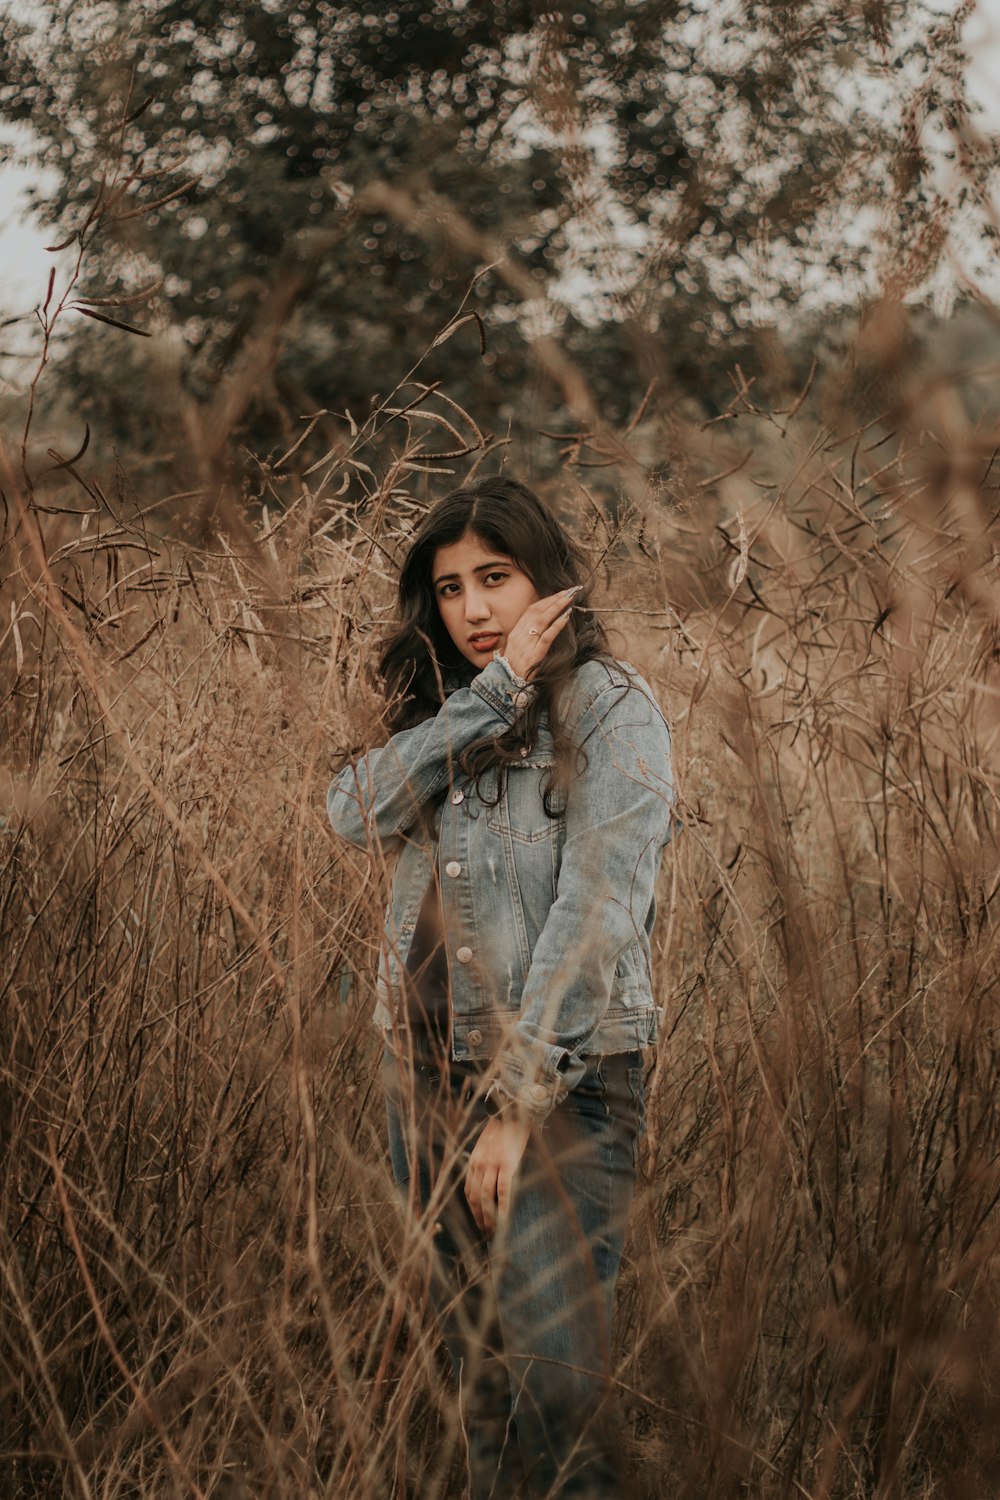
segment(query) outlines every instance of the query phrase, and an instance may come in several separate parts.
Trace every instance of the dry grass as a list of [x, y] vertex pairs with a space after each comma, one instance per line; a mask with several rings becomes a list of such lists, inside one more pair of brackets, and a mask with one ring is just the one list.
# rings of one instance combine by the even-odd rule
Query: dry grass
[[[361, 671], [388, 597], [387, 575], [430, 464], [417, 425], [400, 452], [373, 416], [362, 471], [349, 433], [314, 489], [287, 479], [283, 509], [209, 549], [169, 540], [140, 508], [60, 474], [37, 488], [8, 474], [3, 586], [0, 904], [4, 1174], [0, 1228], [0, 1404], [5, 1495], [431, 1496], [461, 1493], [461, 1454], [451, 1393], [424, 1318], [420, 1261], [402, 1243], [384, 1154], [370, 1008], [382, 890], [361, 856], [335, 845], [324, 826], [324, 783], [346, 752], [371, 741], [379, 711]], [[738, 405], [727, 422], [691, 438], [684, 478], [614, 529], [570, 472], [560, 490], [601, 566], [611, 623], [660, 691], [674, 721], [685, 827], [664, 868], [658, 984], [667, 1024], [651, 1084], [643, 1176], [621, 1288], [618, 1377], [636, 1497], [991, 1495], [1000, 1481], [997, 1435], [1000, 1147], [998, 1003], [1000, 635], [995, 473], [988, 443], [964, 431], [948, 393], [911, 391], [893, 438], [875, 426], [844, 439], [805, 415], [777, 420]], [[348, 513], [332, 499], [349, 470], [368, 497]]]

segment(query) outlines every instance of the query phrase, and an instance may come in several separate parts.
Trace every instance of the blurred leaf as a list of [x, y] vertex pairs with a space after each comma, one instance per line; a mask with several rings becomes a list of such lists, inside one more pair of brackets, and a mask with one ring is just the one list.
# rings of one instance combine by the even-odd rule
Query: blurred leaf
[[431, 347], [437, 348], [444, 344], [463, 326], [470, 321], [474, 321], [478, 328], [481, 355], [486, 355], [487, 347], [485, 327], [482, 317], [477, 312], [469, 312], [452, 323], [439, 334], [434, 340]]
[[116, 223], [121, 223], [151, 214], [155, 212], [166, 204], [178, 198], [200, 182], [198, 177], [192, 177], [175, 189], [157, 199], [142, 203], [124, 213], [114, 215], [109, 222]]
[[77, 299], [75, 305], [78, 310], [82, 310], [83, 306], [96, 307], [105, 307], [122, 306], [136, 303], [147, 299], [163, 286], [164, 278], [160, 276], [146, 286], [131, 293], [124, 293], [111, 297], [96, 297], [90, 296]]
[[88, 317], [124, 331], [146, 338], [152, 337], [151, 333], [108, 316], [75, 302], [72, 307], [82, 315]]
[[133, 123], [139, 119], [154, 101], [155, 96], [149, 95], [137, 109], [123, 120], [123, 124], [126, 125]]
[[82, 444], [76, 453], [70, 458], [61, 458], [56, 449], [48, 448], [48, 455], [57, 461], [46, 470], [42, 471], [43, 474], [51, 474], [63, 468], [68, 468], [77, 463], [85, 454], [90, 444], [91, 432], [89, 423], [85, 423], [85, 434]]

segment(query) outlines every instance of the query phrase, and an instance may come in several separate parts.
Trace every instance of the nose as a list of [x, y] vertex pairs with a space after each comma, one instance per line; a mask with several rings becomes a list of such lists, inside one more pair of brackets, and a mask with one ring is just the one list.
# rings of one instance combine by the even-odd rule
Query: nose
[[475, 586], [467, 588], [465, 594], [465, 617], [468, 623], [479, 623], [488, 619], [491, 613], [491, 608], [484, 591]]

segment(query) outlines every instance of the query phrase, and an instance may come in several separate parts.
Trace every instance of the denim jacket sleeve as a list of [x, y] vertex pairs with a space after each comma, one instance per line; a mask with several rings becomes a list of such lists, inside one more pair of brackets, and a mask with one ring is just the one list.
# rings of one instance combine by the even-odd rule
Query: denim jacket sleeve
[[333, 829], [341, 837], [357, 847], [391, 853], [398, 845], [400, 836], [414, 824], [422, 806], [448, 785], [456, 757], [468, 746], [488, 735], [501, 733], [514, 719], [516, 711], [511, 698], [517, 689], [509, 673], [500, 662], [491, 662], [470, 684], [451, 693], [434, 717], [413, 728], [396, 733], [384, 747], [371, 750], [355, 764], [347, 766], [332, 782], [327, 793], [327, 813]]
[[506, 1049], [496, 1059], [497, 1092], [543, 1118], [584, 1074], [580, 1050], [607, 1011], [618, 958], [631, 943], [642, 937], [652, 904], [663, 847], [671, 835], [674, 796], [669, 731], [659, 707], [641, 686], [611, 685], [601, 691], [585, 710], [574, 738], [584, 747], [585, 769], [567, 791], [566, 834], [555, 898], [534, 949], [521, 1000], [520, 1017]]

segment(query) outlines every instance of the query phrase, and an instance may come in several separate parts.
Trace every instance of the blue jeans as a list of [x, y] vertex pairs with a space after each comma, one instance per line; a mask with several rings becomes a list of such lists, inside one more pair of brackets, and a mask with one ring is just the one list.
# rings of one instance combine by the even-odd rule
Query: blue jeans
[[508, 1219], [491, 1239], [477, 1228], [463, 1194], [468, 1154], [490, 1113], [478, 1065], [445, 1059], [424, 1046], [408, 1057], [402, 1040], [400, 1057], [387, 1048], [383, 1065], [392, 1166], [403, 1196], [433, 1245], [432, 1292], [460, 1391], [467, 1438], [473, 1500], [505, 1500], [513, 1496], [612, 1497], [621, 1493], [615, 1453], [621, 1442], [610, 1430], [609, 1387], [610, 1333], [614, 1294], [633, 1191], [636, 1144], [642, 1125], [642, 1066], [639, 1052], [588, 1058], [584, 1077], [531, 1136], [516, 1177]]

